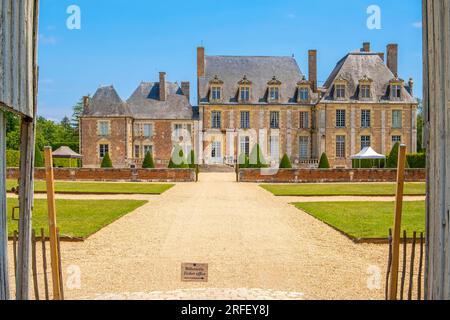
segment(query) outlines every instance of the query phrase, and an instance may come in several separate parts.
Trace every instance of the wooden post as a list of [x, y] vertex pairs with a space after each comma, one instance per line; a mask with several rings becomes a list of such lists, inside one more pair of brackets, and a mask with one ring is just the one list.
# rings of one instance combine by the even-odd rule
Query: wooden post
[[46, 175], [47, 197], [49, 229], [51, 261], [52, 274], [53, 294], [54, 300], [61, 300], [60, 289], [59, 262], [58, 249], [57, 231], [56, 210], [55, 195], [54, 178], [53, 168], [52, 147], [46, 147], [44, 152], [45, 156]]
[[446, 0], [423, 0], [423, 46], [424, 68], [424, 92], [423, 96], [424, 108], [424, 135], [427, 152], [427, 194], [426, 235], [425, 288], [425, 300], [450, 300], [450, 153], [450, 84], [448, 80], [450, 76], [450, 2]]
[[6, 123], [5, 114], [0, 109], [0, 300], [9, 300], [10, 298], [8, 263], [8, 237], [7, 216], [6, 193]]
[[402, 144], [399, 149], [398, 161], [397, 176], [397, 185], [396, 198], [395, 213], [393, 235], [393, 252], [392, 267], [390, 285], [390, 300], [397, 300], [398, 282], [399, 260], [400, 243], [401, 223], [403, 202], [404, 180], [405, 169], [406, 159], [406, 146]]

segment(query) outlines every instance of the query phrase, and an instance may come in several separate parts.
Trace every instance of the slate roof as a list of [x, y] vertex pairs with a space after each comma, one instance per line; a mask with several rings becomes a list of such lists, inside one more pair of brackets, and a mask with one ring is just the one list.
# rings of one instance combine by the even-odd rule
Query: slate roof
[[160, 101], [159, 96], [159, 83], [149, 82], [142, 82], [139, 86], [127, 101], [134, 118], [141, 119], [153, 119], [184, 120], [189, 120], [193, 119], [193, 109], [187, 97], [182, 93], [181, 89], [177, 83], [166, 82], [166, 101]]
[[187, 97], [182, 93], [181, 89], [177, 83], [166, 82], [166, 101], [160, 101], [159, 96], [159, 82], [142, 82], [127, 101], [125, 102], [120, 98], [113, 86], [103, 86], [99, 88], [90, 101], [88, 108], [84, 112], [83, 116], [104, 117], [131, 117], [137, 119], [160, 120], [191, 120], [194, 116], [194, 111]]
[[[357, 102], [366, 103], [370, 102], [375, 103], [379, 102], [388, 103], [392, 100], [388, 99], [390, 95], [389, 88], [390, 81], [394, 79], [394, 75], [386, 65], [381, 57], [377, 53], [367, 52], [355, 52], [350, 53], [340, 60], [324, 85], [326, 92], [321, 101], [323, 103], [329, 103], [334, 101], [334, 81], [337, 79], [343, 79], [347, 80], [347, 92], [348, 97], [345, 101], [357, 103]], [[372, 80], [371, 93], [371, 99], [359, 100], [359, 81], [365, 77]], [[404, 82], [401, 102], [412, 103], [418, 102], [409, 92], [408, 82]], [[400, 101], [394, 101], [397, 103]]]
[[267, 104], [268, 82], [272, 80], [274, 76], [281, 82], [280, 98], [280, 103], [284, 104], [297, 103], [297, 83], [304, 77], [294, 57], [233, 56], [205, 56], [205, 76], [199, 78], [200, 103], [208, 103], [209, 99], [210, 81], [217, 76], [219, 80], [223, 81], [223, 104], [237, 104], [238, 100], [239, 82], [246, 76], [247, 80], [251, 82], [252, 94], [250, 104]]
[[84, 116], [99, 116], [104, 117], [131, 116], [130, 110], [128, 106], [119, 96], [113, 86], [101, 86], [96, 92], [90, 101], [88, 108], [84, 110]]

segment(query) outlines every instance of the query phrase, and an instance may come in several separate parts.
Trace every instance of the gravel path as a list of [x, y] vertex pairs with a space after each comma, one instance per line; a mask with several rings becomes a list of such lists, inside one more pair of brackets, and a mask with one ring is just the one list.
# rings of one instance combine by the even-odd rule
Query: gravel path
[[[383, 279], [387, 254], [387, 245], [355, 244], [336, 231], [278, 198], [273, 196], [255, 184], [236, 184], [232, 173], [205, 173], [200, 175], [200, 182], [179, 184], [162, 195], [94, 235], [83, 243], [63, 243], [62, 250], [66, 286], [72, 284], [75, 274], [66, 272], [75, 266], [81, 270], [81, 288], [65, 287], [66, 299], [138, 299], [165, 298], [170, 299], [199, 298], [237, 299], [236, 292], [241, 292], [239, 298], [252, 297], [271, 299], [291, 298], [310, 299], [383, 299]], [[205, 284], [185, 283], [180, 281], [181, 266], [184, 262], [209, 263], [209, 282]], [[371, 279], [378, 279], [373, 286], [367, 286]]]

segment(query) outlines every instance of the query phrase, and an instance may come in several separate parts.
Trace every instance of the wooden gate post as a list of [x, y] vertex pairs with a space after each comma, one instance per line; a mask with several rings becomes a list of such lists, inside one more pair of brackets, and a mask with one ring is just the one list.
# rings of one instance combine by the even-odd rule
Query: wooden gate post
[[399, 257], [400, 245], [401, 222], [402, 214], [403, 199], [404, 185], [404, 174], [406, 162], [406, 145], [401, 145], [399, 149], [398, 159], [397, 178], [396, 204], [395, 209], [395, 213], [393, 235], [393, 250], [392, 265], [390, 285], [390, 292], [389, 296], [390, 300], [397, 300], [398, 284]]
[[48, 212], [49, 230], [50, 245], [51, 259], [52, 275], [53, 293], [54, 300], [60, 300], [61, 298], [60, 284], [58, 244], [57, 232], [56, 211], [55, 196], [54, 177], [53, 168], [52, 147], [45, 147], [45, 157], [46, 175], [47, 197]]
[[0, 300], [10, 300], [9, 289], [8, 255], [8, 236], [7, 217], [6, 194], [6, 123], [5, 114], [0, 109]]
[[450, 148], [450, 14], [450, 2], [446, 0], [423, 0], [423, 45], [424, 67], [424, 125], [427, 154], [427, 197], [426, 240], [425, 287], [425, 299], [430, 300], [450, 300]]

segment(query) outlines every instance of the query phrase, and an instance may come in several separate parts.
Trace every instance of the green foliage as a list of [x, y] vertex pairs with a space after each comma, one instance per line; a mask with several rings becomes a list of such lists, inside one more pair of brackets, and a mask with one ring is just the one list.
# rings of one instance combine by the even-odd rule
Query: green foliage
[[189, 164], [187, 164], [187, 162], [185, 158], [184, 153], [182, 149], [178, 144], [174, 149], [171, 159], [170, 159], [168, 168], [175, 169], [182, 169], [189, 168]]
[[422, 147], [423, 135], [423, 121], [424, 123], [423, 114], [423, 103], [422, 99], [418, 99], [418, 103], [417, 120], [417, 153], [422, 153], [426, 150]]
[[292, 165], [290, 160], [287, 154], [285, 154], [282, 159], [280, 163], [280, 164], [279, 168], [282, 169], [291, 169], [292, 167]]
[[398, 154], [400, 145], [401, 144], [397, 142], [393, 147], [390, 153], [387, 158], [386, 168], [397, 168], [398, 160]]
[[253, 148], [251, 153], [250, 154], [248, 168], [267, 168], [268, 166], [266, 163], [260, 147], [257, 143]]
[[327, 156], [326, 153], [323, 153], [321, 156], [319, 163], [319, 169], [329, 169], [330, 167], [329, 161]]
[[102, 168], [113, 168], [112, 162], [110, 157], [109, 154], [110, 153], [106, 153], [102, 160], [101, 167]]
[[243, 153], [239, 155], [238, 160], [239, 168], [249, 168], [249, 157], [244, 153]]
[[35, 150], [35, 167], [39, 168], [43, 168], [45, 165], [44, 158], [42, 153], [37, 147]]
[[407, 162], [410, 168], [415, 168], [413, 169], [422, 168], [426, 168], [426, 154], [424, 153], [418, 153], [416, 154], [408, 154], [407, 157]]
[[152, 153], [148, 152], [145, 157], [144, 161], [143, 162], [142, 168], [146, 169], [150, 169], [155, 168], [153, 157]]
[[20, 152], [16, 150], [6, 150], [6, 166], [10, 168], [18, 168], [20, 164]]
[[196, 164], [196, 159], [194, 150], [191, 150], [189, 160], [190, 160], [189, 162], [189, 166], [192, 170], [193, 169], [197, 167]]

